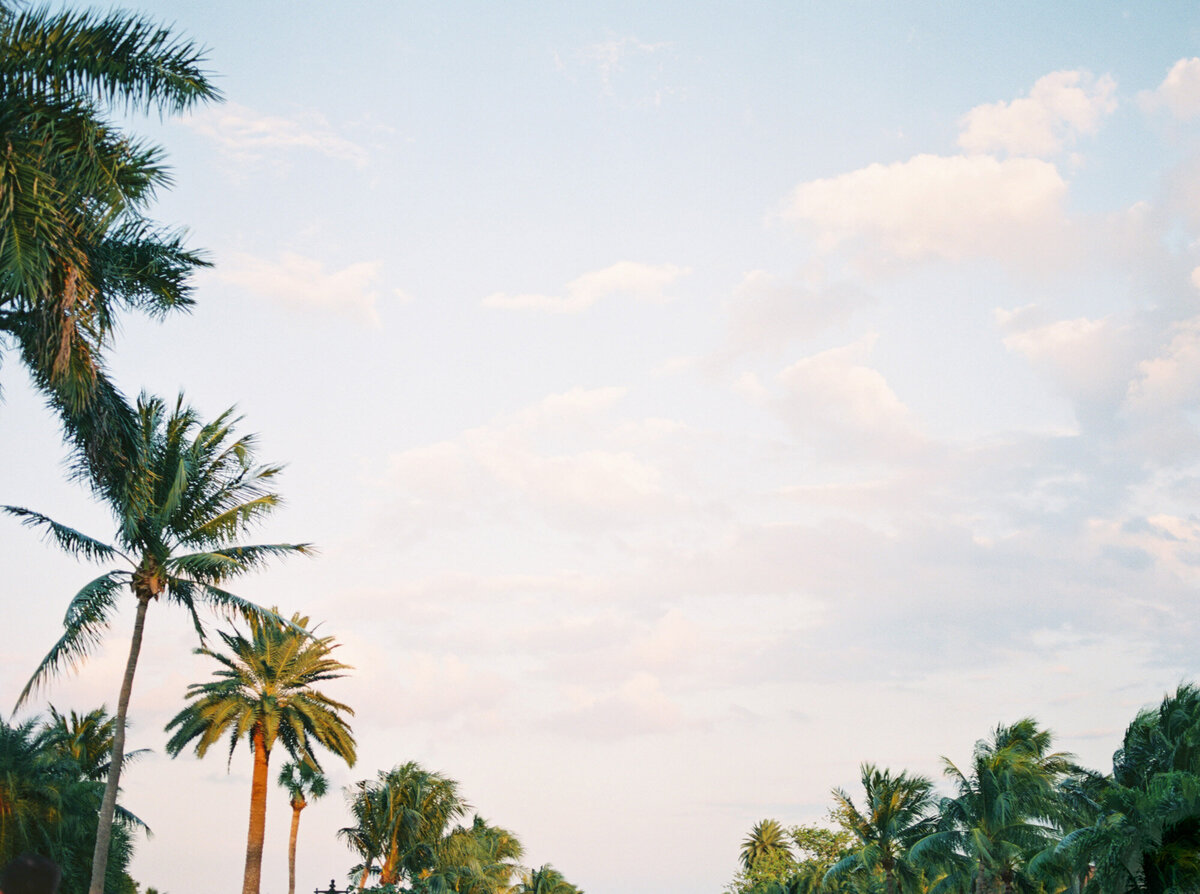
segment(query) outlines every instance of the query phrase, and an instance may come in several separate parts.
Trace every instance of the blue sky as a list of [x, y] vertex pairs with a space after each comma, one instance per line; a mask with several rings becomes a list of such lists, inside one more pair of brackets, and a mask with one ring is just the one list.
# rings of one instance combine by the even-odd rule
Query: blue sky
[[[129, 124], [167, 147], [176, 178], [155, 212], [212, 254], [193, 315], [157, 323], [126, 317], [111, 362], [127, 392], [185, 393], [208, 415], [236, 402], [267, 460], [289, 463], [280, 485], [288, 501], [262, 539], [316, 541], [323, 554], [245, 581], [244, 595], [319, 619], [357, 670], [335, 693], [356, 707], [360, 764], [334, 771], [337, 787], [412, 758], [455, 776], [482, 815], [521, 834], [530, 864], [552, 862], [588, 893], [717, 891], [734, 874], [739, 842], [756, 820], [818, 821], [834, 785], [852, 789], [860, 761], [938, 775], [940, 754], [960, 761], [995, 724], [1034, 714], [1087, 764], [1104, 769], [1134, 711], [1197, 672], [1194, 600], [1200, 557], [1196, 412], [1200, 378], [1200, 16], [1190, 4], [759, 3], [755, 4], [205, 4], [154, 3], [138, 7], [205, 45], [227, 101], [183, 118]], [[157, 831], [140, 849], [134, 875], [174, 894], [232, 885], [240, 871], [250, 758], [166, 759], [161, 728], [207, 665], [191, 657], [187, 619], [154, 612], [133, 704], [134, 743], [158, 751], [129, 773], [125, 801]], [[12, 360], [1, 370], [2, 497], [102, 534], [105, 514], [61, 479], [56, 428]], [[91, 573], [13, 524], [0, 538], [20, 634], [1, 670], [4, 691], [16, 692], [53, 639], [67, 600]], [[332, 834], [347, 818], [336, 794], [305, 811], [299, 886], [324, 884], [352, 863]], [[83, 674], [48, 693], [60, 709], [114, 701], [128, 619]], [[265, 892], [282, 887], [288, 807], [277, 791], [270, 806]]]

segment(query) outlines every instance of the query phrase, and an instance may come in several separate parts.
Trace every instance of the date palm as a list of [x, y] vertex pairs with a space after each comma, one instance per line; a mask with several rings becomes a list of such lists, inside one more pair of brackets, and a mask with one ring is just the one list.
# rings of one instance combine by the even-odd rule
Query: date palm
[[264, 614], [264, 610], [217, 585], [264, 565], [270, 558], [309, 551], [307, 544], [239, 545], [239, 538], [280, 504], [279, 496], [268, 489], [280, 467], [254, 464], [252, 436], [233, 437], [236, 420], [230, 410], [206, 424], [180, 398], [171, 411], [161, 399], [144, 396], [138, 400], [136, 450], [121, 471], [122, 485], [113, 488], [107, 501], [117, 528], [112, 544], [93, 538], [29, 509], [7, 505], [0, 508], [45, 534], [68, 552], [94, 561], [121, 561], [126, 567], [110, 570], [84, 586], [70, 602], [64, 620], [64, 632], [40, 664], [18, 699], [18, 706], [57, 673], [80, 664], [102, 641], [123, 591], [132, 592], [136, 605], [134, 626], [117, 705], [110, 764], [97, 835], [90, 894], [101, 894], [118, 788], [125, 755], [126, 720], [149, 604], [160, 600], [188, 610], [202, 639], [204, 627], [197, 609], [205, 605], [225, 613]]
[[835, 810], [855, 838], [853, 851], [831, 867], [826, 876], [833, 878], [858, 870], [869, 874], [879, 872], [883, 875], [886, 894], [896, 894], [901, 886], [906, 891], [917, 891], [921, 872], [908, 860], [908, 852], [915, 843], [934, 830], [935, 817], [932, 782], [923, 776], [911, 776], [904, 772], [895, 775], [865, 762], [860, 769], [865, 798], [861, 812], [848, 793], [834, 788]]
[[218, 633], [228, 653], [201, 648], [196, 652], [210, 657], [220, 665], [212, 681], [189, 685], [187, 696], [190, 703], [167, 724], [167, 731], [174, 730], [166, 748], [175, 757], [191, 743], [201, 758], [213, 744], [228, 735], [230, 761], [239, 741], [245, 740], [252, 751], [253, 768], [243, 894], [258, 894], [260, 888], [270, 753], [277, 744], [283, 746], [293, 760], [306, 762], [321, 770], [312, 746], [320, 745], [352, 766], [355, 759], [355, 741], [344, 715], [353, 715], [353, 709], [324, 695], [313, 686], [340, 677], [349, 667], [330, 656], [336, 645], [331, 637], [316, 637], [308, 632], [309, 619], [297, 614], [287, 623], [272, 612], [271, 616], [248, 616], [249, 636], [236, 631]]
[[766, 859], [791, 857], [791, 844], [788, 834], [779, 822], [773, 819], [764, 819], [755, 825], [741, 847], [741, 860], [744, 870], [751, 871], [756, 863]]
[[68, 434], [97, 464], [126, 452], [135, 429], [128, 406], [104, 374], [100, 354], [120, 309], [133, 309], [156, 315], [191, 305], [188, 274], [204, 260], [184, 247], [180, 236], [154, 225], [145, 214], [156, 190], [170, 181], [159, 148], [124, 134], [111, 117], [137, 110], [170, 115], [219, 96], [202, 69], [203, 51], [145, 19], [122, 12], [104, 14], [21, 7], [0, 1], [0, 348], [14, 346], [36, 384], [60, 413]]
[[310, 762], [304, 760], [287, 762], [281, 767], [277, 782], [289, 792], [289, 802], [293, 812], [289, 838], [288, 861], [289, 871], [288, 894], [295, 894], [296, 847], [301, 813], [311, 801], [319, 799], [327, 794], [328, 785], [326, 776]]

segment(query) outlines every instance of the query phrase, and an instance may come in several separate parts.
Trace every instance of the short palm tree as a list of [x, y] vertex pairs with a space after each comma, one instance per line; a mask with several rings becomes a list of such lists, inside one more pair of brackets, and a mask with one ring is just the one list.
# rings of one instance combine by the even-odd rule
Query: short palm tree
[[295, 894], [296, 847], [301, 813], [311, 801], [316, 800], [327, 794], [328, 785], [326, 776], [312, 764], [305, 760], [287, 762], [282, 766], [277, 780], [279, 785], [289, 792], [289, 802], [293, 812], [289, 838], [288, 862], [289, 870], [288, 894]]
[[550, 864], [545, 864], [541, 867], [526, 872], [516, 890], [516, 894], [584, 894], [581, 890], [574, 885], [566, 881], [562, 874]]
[[865, 796], [863, 810], [859, 810], [850, 796], [841, 789], [834, 789], [835, 809], [855, 838], [854, 850], [831, 867], [827, 875], [834, 878], [856, 870], [868, 873], [882, 872], [886, 894], [896, 894], [900, 886], [906, 891], [918, 891], [921, 872], [908, 859], [908, 852], [915, 843], [934, 830], [935, 816], [931, 781], [921, 776], [909, 776], [905, 771], [895, 775], [865, 762], [860, 769]]
[[787, 831], [775, 819], [764, 819], [755, 825], [749, 835], [743, 842], [741, 848], [741, 861], [744, 869], [748, 871], [757, 863], [765, 859], [778, 858], [791, 853], [791, 843]]
[[[239, 545], [240, 537], [279, 505], [280, 498], [268, 488], [281, 467], [254, 465], [252, 436], [233, 437], [235, 419], [230, 410], [206, 424], [180, 398], [172, 411], [159, 398], [139, 398], [137, 449], [121, 472], [121, 484], [112, 488], [106, 501], [115, 521], [116, 535], [111, 544], [84, 534], [32, 510], [8, 505], [0, 508], [46, 534], [68, 552], [97, 561], [119, 560], [127, 567], [111, 570], [85, 585], [70, 602], [64, 620], [64, 633], [40, 664], [18, 699], [18, 706], [52, 676], [83, 661], [99, 644], [116, 610], [119, 594], [128, 587], [136, 602], [133, 634], [117, 704], [110, 765], [98, 829], [90, 894], [101, 894], [119, 783], [125, 756], [126, 719], [149, 604], [160, 599], [187, 609], [202, 637], [203, 625], [197, 610], [203, 604], [223, 612], [261, 615], [264, 610], [217, 585], [261, 566], [272, 557], [310, 552], [306, 544]], [[86, 458], [79, 458], [78, 474], [86, 474]]]
[[14, 346], [36, 383], [60, 414], [70, 437], [99, 467], [127, 454], [135, 428], [129, 408], [103, 372], [100, 353], [120, 309], [136, 309], [156, 316], [191, 304], [188, 274], [204, 261], [183, 247], [180, 236], [155, 226], [145, 215], [156, 189], [170, 182], [159, 148], [123, 134], [110, 117], [136, 110], [176, 113], [220, 96], [202, 69], [203, 50], [143, 18], [120, 12], [57, 11], [6, 1], [0, 3], [0, 347]]
[[309, 619], [297, 614], [287, 623], [272, 612], [272, 617], [249, 616], [250, 636], [235, 632], [219, 632], [228, 654], [203, 648], [196, 651], [219, 662], [214, 681], [189, 685], [187, 696], [190, 703], [171, 720], [165, 729], [174, 731], [166, 746], [173, 757], [193, 742], [197, 756], [203, 757], [211, 745], [228, 735], [231, 761], [237, 743], [245, 738], [252, 751], [253, 770], [243, 894], [258, 894], [260, 888], [270, 753], [277, 743], [282, 745], [294, 761], [304, 761], [321, 770], [312, 746], [319, 745], [353, 766], [356, 743], [344, 715], [353, 715], [352, 709], [313, 688], [317, 684], [342, 677], [349, 667], [330, 656], [336, 645], [331, 637], [316, 637], [307, 631]]

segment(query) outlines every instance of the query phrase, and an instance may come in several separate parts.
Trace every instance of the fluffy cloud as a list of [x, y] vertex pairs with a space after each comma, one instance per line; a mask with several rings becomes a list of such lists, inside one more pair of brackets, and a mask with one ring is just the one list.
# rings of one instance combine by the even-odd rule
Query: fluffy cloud
[[1058, 243], [1066, 222], [1062, 206], [1068, 187], [1053, 164], [1033, 158], [998, 159], [988, 156], [949, 156], [919, 155], [903, 163], [875, 164], [840, 176], [803, 183], [794, 192], [783, 215], [815, 235], [819, 249], [828, 252], [848, 241], [864, 243], [863, 251], [874, 247], [902, 260], [943, 259], [956, 260], [978, 255], [1000, 257], [1046, 251]]
[[1095, 133], [1102, 118], [1116, 110], [1116, 83], [1109, 75], [1097, 79], [1085, 71], [1057, 71], [1040, 78], [1031, 89], [1029, 96], [975, 107], [964, 116], [958, 143], [968, 153], [1006, 152], [1011, 155], [1048, 156], [1058, 153], [1078, 135]]
[[800, 360], [781, 372], [778, 377], [781, 394], [773, 399], [773, 406], [801, 437], [828, 457], [840, 460], [879, 460], [888, 461], [910, 459], [926, 445], [911, 410], [897, 397], [881, 373], [865, 364], [877, 338], [870, 335], [852, 344], [822, 352]]
[[365, 167], [368, 157], [365, 149], [336, 133], [326, 119], [318, 113], [307, 111], [292, 117], [265, 115], [235, 103], [226, 103], [220, 106], [203, 110], [183, 119], [184, 124], [214, 140], [225, 153], [242, 161], [258, 161], [276, 154], [281, 150], [298, 149], [308, 150], [335, 159], [349, 162], [358, 167]]
[[1178, 119], [1190, 119], [1200, 114], [1200, 58], [1194, 57], [1177, 61], [1172, 67], [1164, 80], [1156, 90], [1143, 95], [1143, 102], [1148, 108], [1165, 107]]
[[624, 261], [603, 269], [586, 273], [568, 283], [563, 297], [529, 293], [516, 294], [496, 293], [483, 299], [483, 306], [495, 308], [545, 311], [561, 313], [579, 313], [602, 299], [618, 295], [624, 295], [638, 300], [659, 301], [667, 300], [664, 289], [691, 271], [673, 264], [653, 265]]
[[356, 263], [338, 270], [326, 271], [322, 262], [291, 252], [282, 252], [276, 261], [241, 253], [236, 254], [230, 263], [219, 267], [211, 274], [218, 280], [236, 285], [289, 306], [346, 313], [374, 324], [380, 323], [376, 307], [379, 294], [376, 288], [382, 263], [374, 261]]

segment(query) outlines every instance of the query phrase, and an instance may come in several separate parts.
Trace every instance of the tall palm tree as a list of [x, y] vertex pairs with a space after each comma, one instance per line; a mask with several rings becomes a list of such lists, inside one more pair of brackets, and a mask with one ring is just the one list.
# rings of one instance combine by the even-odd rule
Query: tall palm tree
[[965, 772], [943, 757], [945, 771], [956, 787], [956, 795], [941, 800], [937, 829], [912, 846], [911, 856], [939, 876], [934, 891], [970, 891], [974, 894], [1011, 894], [1017, 886], [1028, 890], [1037, 886], [1027, 870], [1036, 857], [1058, 845], [1065, 810], [1059, 787], [1064, 778], [1077, 770], [1069, 754], [1051, 752], [1052, 734], [1040, 728], [1032, 718], [1025, 718], [1010, 726], [997, 726], [990, 741], [976, 742], [970, 769]]
[[173, 757], [193, 742], [197, 756], [204, 757], [210, 746], [228, 733], [230, 760], [238, 742], [245, 738], [252, 751], [253, 770], [243, 894], [258, 894], [260, 887], [270, 752], [277, 743], [282, 745], [294, 761], [304, 761], [321, 770], [312, 746], [317, 743], [352, 766], [355, 759], [355, 741], [345, 716], [354, 710], [313, 688], [317, 684], [342, 677], [349, 667], [330, 656], [336, 645], [331, 637], [317, 637], [308, 632], [309, 618], [296, 614], [286, 623], [272, 609], [272, 617], [249, 616], [250, 637], [237, 632], [219, 632], [229, 654], [202, 648], [195, 651], [219, 662], [212, 681], [190, 685], [187, 694], [190, 703], [169, 722], [166, 729], [175, 731], [166, 745]]
[[137, 602], [133, 632], [117, 705], [110, 765], [98, 829], [89, 894], [102, 894], [108, 849], [125, 751], [126, 720], [149, 604], [160, 599], [187, 609], [202, 638], [204, 628], [196, 608], [203, 604], [221, 611], [261, 616], [265, 610], [217, 586], [226, 580], [263, 566], [269, 558], [311, 551], [307, 544], [238, 545], [240, 537], [279, 505], [279, 496], [267, 488], [281, 467], [254, 465], [252, 436], [233, 437], [236, 420], [230, 410], [206, 424], [180, 398], [171, 412], [161, 399], [143, 396], [138, 400], [138, 448], [121, 471], [121, 483], [113, 487], [107, 501], [117, 528], [112, 544], [85, 535], [32, 510], [7, 505], [0, 509], [41, 530], [68, 552], [95, 561], [121, 560], [127, 567], [111, 570], [85, 585], [73, 598], [64, 617], [64, 633], [48, 653], [20, 695], [18, 706], [54, 675], [81, 662], [98, 646], [117, 607], [117, 596], [127, 586]]
[[856, 839], [854, 851], [832, 866], [826, 876], [835, 877], [857, 870], [868, 873], [883, 872], [886, 894], [896, 894], [901, 886], [907, 891], [917, 891], [921, 873], [908, 859], [908, 853], [914, 844], [933, 831], [935, 820], [932, 781], [922, 776], [911, 776], [904, 772], [894, 775], [888, 770], [881, 770], [865, 762], [860, 769], [865, 796], [864, 809], [860, 811], [850, 796], [842, 789], [834, 789], [835, 809]]
[[363, 860], [358, 868], [360, 888], [365, 889], [367, 879], [375, 872], [374, 863], [379, 860], [379, 881], [381, 885], [397, 884], [404, 878], [414, 881], [427, 877], [437, 868], [437, 846], [455, 820], [465, 815], [469, 807], [459, 793], [457, 782], [438, 772], [426, 770], [415, 762], [407, 762], [388, 771], [380, 771], [375, 779], [360, 781], [347, 792], [347, 801], [356, 824], [339, 830], [339, 835]]
[[790, 855], [790, 840], [786, 831], [778, 821], [767, 818], [756, 824], [749, 835], [743, 842], [741, 848], [741, 859], [744, 870], [750, 871], [759, 861]]
[[136, 309], [155, 315], [191, 305], [188, 274], [204, 260], [184, 248], [179, 234], [163, 231], [145, 216], [156, 189], [170, 182], [159, 148], [125, 135], [109, 116], [135, 110], [175, 113], [220, 96], [202, 69], [203, 50], [143, 18], [116, 11], [107, 14], [23, 8], [5, 0], [0, 3], [0, 347], [13, 343], [36, 383], [63, 418], [68, 434], [98, 462], [126, 450], [135, 428], [126, 404], [104, 374], [99, 354], [120, 309]]
[[305, 760], [287, 762], [282, 766], [277, 780], [279, 785], [288, 791], [290, 805], [293, 811], [289, 840], [288, 859], [289, 873], [288, 894], [295, 894], [295, 864], [297, 839], [301, 812], [312, 800], [316, 800], [327, 794], [328, 785], [326, 776], [312, 764]]

